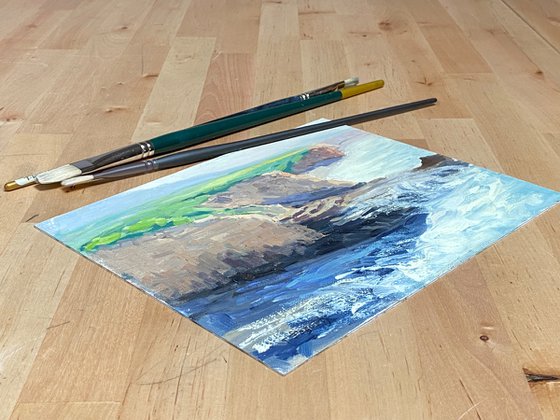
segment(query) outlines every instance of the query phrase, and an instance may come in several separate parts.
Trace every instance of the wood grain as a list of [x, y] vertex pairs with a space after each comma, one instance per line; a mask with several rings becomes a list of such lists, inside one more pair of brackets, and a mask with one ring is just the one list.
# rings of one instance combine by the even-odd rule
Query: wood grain
[[[289, 128], [319, 117], [333, 118], [435, 95], [440, 101], [436, 107], [360, 126], [365, 129], [557, 190], [560, 186], [560, 6], [559, 0], [392, 0], [231, 0], [20, 1], [0, 1], [0, 167], [5, 181], [112, 148], [352, 76], [364, 81], [383, 78], [386, 88], [220, 140], [224, 141]], [[45, 419], [129, 418], [254, 419], [490, 418], [551, 419], [560, 417], [560, 208], [550, 210], [283, 378], [228, 344], [37, 231], [33, 224], [172, 172], [163, 172], [70, 191], [36, 186], [0, 195], [0, 418]]]

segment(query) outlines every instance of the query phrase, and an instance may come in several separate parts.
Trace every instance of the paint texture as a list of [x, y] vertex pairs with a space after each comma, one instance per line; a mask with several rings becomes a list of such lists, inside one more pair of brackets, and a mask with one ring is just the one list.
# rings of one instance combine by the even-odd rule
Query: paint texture
[[101, 265], [284, 375], [389, 307], [401, 301], [559, 201], [560, 194], [529, 183], [349, 127], [339, 128], [231, 154], [196, 166], [39, 224], [40, 229], [83, 255]]

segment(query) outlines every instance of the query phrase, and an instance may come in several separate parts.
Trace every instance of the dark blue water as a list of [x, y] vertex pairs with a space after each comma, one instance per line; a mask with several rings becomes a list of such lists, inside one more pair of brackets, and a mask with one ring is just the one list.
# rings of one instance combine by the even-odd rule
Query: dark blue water
[[[406, 285], [400, 275], [391, 280], [394, 268], [379, 267], [378, 259], [405, 259], [414, 246], [413, 241], [426, 230], [426, 214], [411, 214], [400, 227], [380, 236], [373, 242], [367, 242], [329, 253], [313, 259], [291, 265], [281, 272], [262, 277], [242, 285], [230, 284], [203, 296], [199, 296], [176, 308], [193, 320], [213, 332], [228, 339], [272, 367], [282, 371], [286, 362], [297, 356], [309, 357], [331, 343], [337, 336], [342, 337], [364, 321], [406, 296], [422, 285], [411, 280]], [[247, 328], [249, 335], [261, 330], [261, 336], [256, 341], [270, 341], [270, 345], [257, 346], [260, 350], [249, 350], [256, 340], [250, 340], [243, 346], [248, 334], [239, 334], [238, 338], [228, 337], [229, 333], [243, 327]], [[261, 320], [269, 318], [282, 317], [285, 324], [281, 327], [282, 331], [273, 341], [269, 340], [271, 325]], [[303, 305], [302, 310], [286, 314], [285, 309], [299, 306]], [[346, 273], [343, 278], [337, 278], [339, 273]]]

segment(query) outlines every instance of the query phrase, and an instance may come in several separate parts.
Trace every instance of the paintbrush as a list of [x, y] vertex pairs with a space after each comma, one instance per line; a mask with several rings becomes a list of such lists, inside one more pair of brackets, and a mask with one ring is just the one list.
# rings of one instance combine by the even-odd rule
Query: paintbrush
[[217, 120], [160, 136], [147, 141], [136, 143], [99, 155], [64, 165], [54, 169], [5, 183], [4, 190], [14, 190], [34, 183], [47, 184], [54, 183], [90, 172], [112, 164], [126, 160], [136, 160], [152, 156], [156, 154], [162, 154], [178, 150], [200, 143], [250, 128], [328, 104], [383, 87], [384, 83], [381, 79], [368, 83], [344, 88], [314, 96], [304, 100], [255, 111], [250, 113]]
[[[204, 123], [205, 124], [245, 114], [251, 113], [255, 111], [271, 108], [281, 105], [294, 102], [302, 101], [318, 95], [334, 91], [346, 87], [355, 86], [359, 81], [359, 77], [354, 77], [302, 93], [298, 95], [280, 99], [229, 115]], [[7, 192], [13, 190], [37, 183], [38, 174], [24, 177], [9, 182], [4, 185], [4, 188]]]
[[149, 159], [117, 166], [85, 175], [67, 179], [62, 181], [62, 185], [67, 187], [97, 181], [106, 181], [171, 168], [209, 159], [236, 151], [271, 143], [295, 137], [330, 129], [344, 125], [352, 125], [403, 113], [426, 107], [436, 103], [436, 97], [398, 105], [334, 120], [310, 125], [256, 137], [246, 140], [185, 151], [167, 155], [159, 158]]

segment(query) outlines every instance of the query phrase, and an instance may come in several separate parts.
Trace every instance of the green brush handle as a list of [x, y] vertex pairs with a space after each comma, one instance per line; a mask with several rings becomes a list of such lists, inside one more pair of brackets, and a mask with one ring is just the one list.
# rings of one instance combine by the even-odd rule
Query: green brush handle
[[155, 154], [161, 154], [177, 150], [236, 132], [240, 131], [282, 118], [337, 101], [344, 98], [341, 91], [335, 91], [312, 97], [303, 101], [281, 105], [273, 108], [259, 110], [248, 114], [244, 114], [225, 119], [221, 119], [163, 135], [154, 138], [148, 141], [153, 147]]
[[223, 118], [178, 131], [162, 135], [147, 141], [136, 143], [105, 153], [78, 161], [70, 164], [84, 173], [90, 172], [113, 163], [120, 162], [131, 159], [137, 159], [149, 157], [158, 154], [163, 154], [182, 149], [200, 143], [295, 114], [383, 87], [383, 80], [378, 80], [355, 86], [345, 87], [339, 90], [318, 95], [305, 100], [281, 105], [248, 113], [236, 114], [228, 118]]

